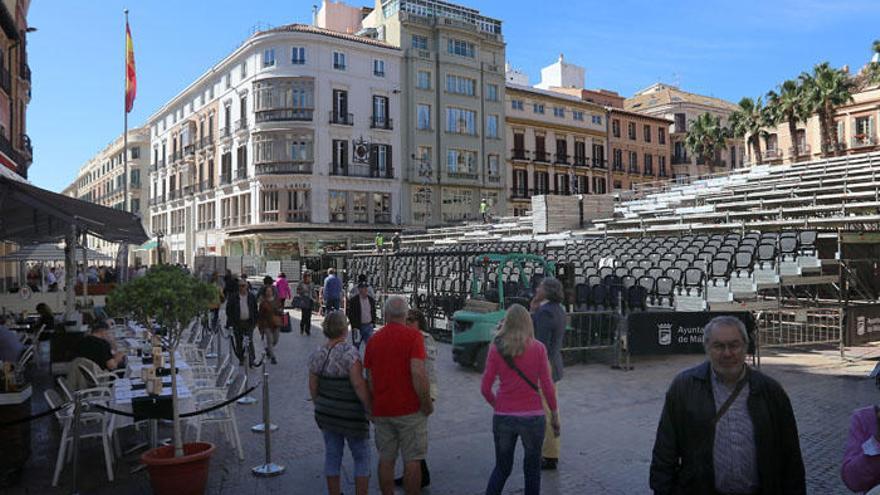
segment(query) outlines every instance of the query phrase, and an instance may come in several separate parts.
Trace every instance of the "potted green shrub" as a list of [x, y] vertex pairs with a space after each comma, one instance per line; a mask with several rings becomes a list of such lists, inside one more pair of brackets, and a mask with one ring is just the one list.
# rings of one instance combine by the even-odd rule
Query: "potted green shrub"
[[205, 442], [183, 444], [177, 388], [177, 371], [175, 357], [184, 330], [192, 320], [207, 310], [218, 298], [217, 291], [212, 285], [200, 282], [178, 267], [170, 265], [159, 265], [152, 268], [143, 276], [116, 288], [107, 298], [107, 310], [109, 314], [129, 317], [150, 330], [156, 325], [164, 331], [169, 354], [172, 383], [173, 423], [173, 445], [159, 447], [145, 452], [141, 459], [148, 468], [154, 493], [161, 495], [168, 494], [204, 494], [210, 458], [215, 448], [213, 444]]

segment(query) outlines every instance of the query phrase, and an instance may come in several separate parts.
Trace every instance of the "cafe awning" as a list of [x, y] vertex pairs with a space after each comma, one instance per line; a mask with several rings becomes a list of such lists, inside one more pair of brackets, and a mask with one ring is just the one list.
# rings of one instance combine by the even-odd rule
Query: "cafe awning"
[[[16, 251], [0, 257], [0, 261], [65, 261], [65, 253], [64, 249], [55, 244], [35, 244], [33, 245], [23, 245]], [[86, 253], [87, 258], [90, 262], [95, 261], [114, 261], [114, 258], [97, 251], [87, 248]], [[79, 260], [83, 259], [83, 249], [80, 247], [76, 249], [75, 258]]]
[[75, 225], [78, 229], [110, 242], [123, 242], [131, 244], [141, 244], [148, 239], [139, 217], [134, 214], [80, 200], [39, 188], [27, 183], [0, 176], [0, 240], [23, 244], [39, 242], [59, 242], [70, 232], [71, 225]]

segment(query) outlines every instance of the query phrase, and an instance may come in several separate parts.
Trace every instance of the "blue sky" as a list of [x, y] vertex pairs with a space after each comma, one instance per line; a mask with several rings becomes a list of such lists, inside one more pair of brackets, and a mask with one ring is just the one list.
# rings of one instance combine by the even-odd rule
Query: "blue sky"
[[[466, 4], [502, 21], [509, 63], [527, 72], [533, 85], [539, 81], [540, 68], [555, 61], [560, 52], [570, 61], [586, 67], [587, 87], [613, 89], [626, 96], [657, 81], [679, 84], [683, 89], [737, 101], [743, 96], [760, 96], [783, 80], [826, 60], [837, 66], [861, 67], [870, 57], [870, 42], [879, 38], [880, 0], [650, 1], [571, 1], [473, 0]], [[39, 30], [29, 36], [29, 59], [33, 74], [33, 96], [28, 111], [28, 132], [34, 144], [34, 159], [29, 178], [37, 185], [58, 192], [72, 181], [80, 165], [122, 132], [124, 42], [123, 8], [129, 8], [138, 70], [138, 96], [128, 122], [133, 128], [212, 65], [236, 48], [256, 27], [310, 21], [312, 1], [270, 0], [214, 0], [208, 3], [196, 0], [87, 1], [38, 0], [32, 4], [28, 22]], [[365, 0], [355, 5], [373, 5]]]

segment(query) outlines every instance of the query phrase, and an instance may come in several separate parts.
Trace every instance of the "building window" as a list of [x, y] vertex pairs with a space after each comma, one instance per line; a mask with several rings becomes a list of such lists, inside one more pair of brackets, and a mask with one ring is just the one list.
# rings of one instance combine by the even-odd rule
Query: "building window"
[[368, 223], [369, 220], [367, 204], [367, 197], [368, 193], [364, 192], [351, 192], [352, 204], [352, 219], [353, 223]]
[[572, 112], [573, 120], [578, 121], [584, 121], [584, 112], [582, 111], [573, 110]]
[[[658, 159], [658, 175], [661, 177], [665, 177], [667, 176], [666, 165], [666, 156], [659, 156]], [[732, 151], [736, 149], [732, 148]]]
[[243, 79], [247, 77], [247, 61], [245, 60], [241, 62], [240, 71], [240, 78]]
[[431, 130], [432, 126], [431, 125], [432, 120], [431, 117], [431, 106], [426, 104], [417, 104], [417, 128], [420, 130]]
[[385, 64], [384, 60], [374, 59], [373, 62], [373, 72], [374, 76], [381, 77], [385, 77]]
[[535, 195], [546, 195], [549, 191], [549, 174], [546, 172], [535, 172], [534, 175], [534, 185], [535, 183], [534, 192]]
[[279, 218], [279, 192], [277, 191], [264, 191], [261, 195], [261, 222], [277, 222]]
[[487, 118], [487, 128], [486, 132], [488, 138], [498, 138], [498, 120], [499, 120], [497, 115], [488, 115]]
[[428, 41], [427, 37], [413, 34], [411, 40], [411, 46], [413, 49], [428, 50]]
[[373, 193], [373, 214], [375, 223], [384, 224], [391, 224], [391, 193]]
[[512, 109], [515, 110], [523, 110], [524, 108], [523, 101], [521, 100], [511, 100]]
[[333, 68], [337, 70], [346, 70], [346, 55], [341, 52], [333, 52]]
[[263, 67], [271, 67], [275, 65], [275, 53], [274, 48], [270, 48], [263, 51]]
[[329, 190], [329, 207], [330, 221], [336, 223], [347, 223], [347, 192], [343, 191]]
[[389, 111], [389, 99], [384, 96], [374, 96], [372, 98], [372, 127], [386, 129], [391, 129], [391, 123], [388, 117]]
[[682, 133], [687, 132], [686, 117], [686, 113], [674, 113], [674, 132], [678, 133]]
[[589, 194], [589, 185], [588, 176], [578, 175], [575, 181], [575, 194]]
[[489, 101], [498, 101], [498, 86], [494, 84], [487, 84], [486, 99]]
[[658, 143], [662, 145], [666, 145], [666, 131], [663, 127], [659, 127], [658, 130]]
[[649, 154], [644, 154], [644, 175], [653, 175], [653, 156]]
[[534, 103], [533, 106], [533, 113], [540, 114], [544, 114], [544, 105], [539, 103]]
[[446, 131], [452, 133], [472, 135], [476, 135], [476, 113], [475, 111], [450, 107], [446, 109], [446, 116], [447, 122]]
[[628, 138], [631, 140], [636, 140], [637, 133], [636, 132], [636, 124], [633, 122], [629, 122], [628, 124], [627, 122], [628, 132]]
[[447, 171], [449, 175], [458, 174], [476, 174], [476, 169], [477, 153], [474, 151], [454, 149], [449, 149], [447, 152]]
[[559, 107], [555, 107], [553, 108], [554, 116], [557, 117], [564, 118], [565, 116], [565, 112], [564, 108]]
[[651, 126], [649, 125], [644, 125], [643, 127], [644, 141], [649, 144], [652, 140]]
[[638, 173], [638, 168], [637, 153], [630, 150], [629, 155], [629, 166], [628, 171], [631, 173]]
[[450, 38], [448, 41], [448, 53], [451, 54], [470, 58], [474, 58], [475, 54], [475, 44], [462, 40]]
[[488, 154], [487, 157], [487, 175], [490, 177], [500, 177], [499, 158], [498, 154]]
[[393, 174], [391, 164], [392, 149], [391, 145], [381, 144], [371, 146], [371, 176], [383, 178], [392, 178]]
[[470, 189], [450, 188], [443, 188], [441, 200], [442, 204], [442, 222], [456, 222], [476, 217], [476, 202], [474, 197], [475, 191]]
[[620, 120], [618, 119], [613, 119], [612, 122], [612, 136], [617, 138], [621, 138]]
[[425, 90], [431, 90], [431, 72], [427, 71], [419, 70], [417, 74], [417, 88]]
[[305, 47], [292, 47], [291, 54], [292, 52], [291, 59], [291, 64], [296, 65], [304, 65], [306, 62], [306, 58]]
[[475, 89], [476, 81], [469, 78], [447, 74], [446, 77], [446, 91], [450, 93], [471, 96], [475, 96]]
[[603, 120], [601, 115], [592, 115], [592, 123], [598, 125], [602, 125]]

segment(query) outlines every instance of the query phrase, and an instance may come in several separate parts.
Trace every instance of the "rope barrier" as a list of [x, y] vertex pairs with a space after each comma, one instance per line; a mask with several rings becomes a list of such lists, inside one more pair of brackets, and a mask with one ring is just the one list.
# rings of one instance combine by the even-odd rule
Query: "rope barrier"
[[41, 413], [24, 418], [21, 418], [14, 420], [6, 422], [0, 422], [0, 428], [3, 428], [36, 420], [55, 413], [67, 407], [70, 403], [65, 403], [53, 409], [50, 409]]
[[[236, 401], [256, 389], [260, 384], [258, 383], [235, 397], [201, 410], [188, 413], [180, 414], [179, 418], [186, 418], [208, 413], [226, 406]], [[92, 406], [98, 409], [109, 413], [127, 417], [136, 417], [133, 413], [110, 408], [99, 404], [92, 404]]]

